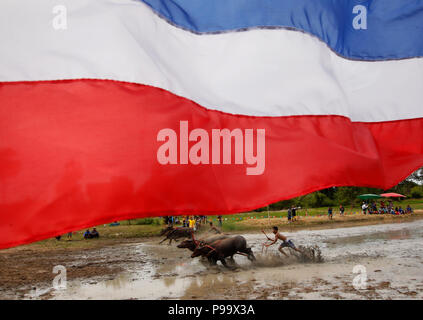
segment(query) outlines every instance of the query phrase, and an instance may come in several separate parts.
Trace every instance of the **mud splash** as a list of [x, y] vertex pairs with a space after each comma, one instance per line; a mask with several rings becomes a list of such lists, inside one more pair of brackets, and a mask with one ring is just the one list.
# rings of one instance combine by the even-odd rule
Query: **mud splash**
[[301, 249], [301, 253], [298, 259], [303, 263], [323, 263], [324, 261], [320, 247], [318, 245], [314, 245], [312, 246], [299, 246], [300, 251]]
[[255, 267], [262, 267], [260, 268], [269, 267], [271, 268], [294, 264], [307, 263], [323, 263], [324, 260], [322, 254], [321, 250], [318, 245], [308, 246], [302, 246], [302, 245], [297, 248], [302, 252], [297, 252], [290, 248], [284, 252], [288, 255], [286, 256], [278, 252], [269, 252], [265, 251], [256, 255], [256, 260], [254, 264]]

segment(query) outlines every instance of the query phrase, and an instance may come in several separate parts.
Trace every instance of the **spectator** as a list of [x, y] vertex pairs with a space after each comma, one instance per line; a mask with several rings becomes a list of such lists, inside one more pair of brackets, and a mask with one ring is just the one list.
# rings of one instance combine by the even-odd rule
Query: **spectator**
[[67, 240], [70, 241], [72, 240], [72, 232], [69, 232], [67, 235]]
[[332, 207], [329, 207], [328, 210], [328, 215], [329, 219], [331, 219], [332, 221], [333, 217], [333, 211]]
[[371, 207], [372, 213], [376, 214], [377, 212], [377, 206], [375, 202], [373, 202]]
[[392, 200], [389, 200], [388, 209], [390, 209], [388, 210], [393, 209], [393, 204]]
[[217, 218], [219, 223], [219, 227], [222, 228], [222, 217], [220, 214]]
[[413, 211], [410, 205], [408, 203], [406, 210], [407, 213], [412, 213]]
[[345, 215], [344, 214], [345, 209], [341, 203], [339, 210], [341, 216]]
[[368, 207], [366, 203], [364, 201], [362, 205], [362, 210], [363, 214], [366, 214], [367, 212]]
[[195, 221], [193, 217], [190, 217], [189, 222], [189, 228], [190, 228], [194, 229], [195, 232]]
[[288, 223], [290, 223], [292, 218], [292, 212], [291, 208], [288, 208], [287, 215]]
[[382, 210], [385, 209], [385, 205], [384, 201], [380, 201], [380, 207]]
[[88, 228], [85, 233], [83, 235], [84, 239], [88, 239], [91, 238], [91, 234]]
[[296, 221], [296, 209], [293, 205], [291, 208], [292, 220], [293, 222]]
[[93, 228], [93, 230], [91, 232], [91, 238], [99, 238], [99, 234], [97, 230], [95, 229], [97, 228]]

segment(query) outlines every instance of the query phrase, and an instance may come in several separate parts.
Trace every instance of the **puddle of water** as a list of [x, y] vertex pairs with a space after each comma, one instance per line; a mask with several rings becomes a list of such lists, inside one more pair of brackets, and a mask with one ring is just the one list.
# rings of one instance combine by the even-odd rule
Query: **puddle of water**
[[68, 299], [72, 297], [78, 297], [78, 299], [134, 299], [132, 298], [141, 299], [162, 298], [166, 295], [176, 297], [182, 294], [186, 285], [186, 279], [180, 278], [172, 278], [170, 277], [159, 281], [151, 279], [134, 279], [132, 274], [123, 273], [115, 278], [116, 279], [103, 281], [95, 284], [84, 283], [78, 284], [73, 283], [67, 290], [58, 292], [54, 297], [56, 299]]

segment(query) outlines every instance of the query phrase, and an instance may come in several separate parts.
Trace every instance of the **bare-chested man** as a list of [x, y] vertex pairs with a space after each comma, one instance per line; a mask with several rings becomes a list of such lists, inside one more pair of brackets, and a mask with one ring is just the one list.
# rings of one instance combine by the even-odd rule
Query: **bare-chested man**
[[275, 225], [272, 229], [273, 234], [275, 234], [275, 238], [273, 239], [270, 238], [266, 235], [267, 238], [272, 241], [268, 244], [265, 244], [266, 247], [270, 247], [268, 246], [275, 244], [278, 240], [282, 240], [282, 242], [278, 249], [280, 252], [286, 256], [289, 256], [282, 250], [284, 249], [282, 248], [289, 247], [293, 249], [298, 252], [302, 253], [302, 251], [295, 247], [294, 242], [293, 244], [292, 240], [288, 240], [285, 236], [278, 232], [278, 227], [276, 226]]

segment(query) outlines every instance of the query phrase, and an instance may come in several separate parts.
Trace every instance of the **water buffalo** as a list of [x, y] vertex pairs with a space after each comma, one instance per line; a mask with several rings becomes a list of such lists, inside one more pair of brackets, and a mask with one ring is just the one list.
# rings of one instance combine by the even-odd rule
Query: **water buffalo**
[[225, 267], [230, 268], [226, 263], [225, 258], [230, 257], [238, 253], [244, 254], [252, 261], [256, 260], [251, 248], [247, 248], [247, 244], [245, 238], [241, 236], [232, 237], [215, 241], [209, 244], [201, 245], [195, 249], [191, 256], [192, 258], [200, 256], [206, 256], [213, 265], [219, 260]]
[[[194, 252], [196, 248], [200, 246], [209, 245], [216, 241], [224, 239], [229, 238], [229, 236], [220, 234], [221, 235], [217, 235], [209, 236], [203, 239], [193, 240], [195, 239], [187, 239], [183, 241], [179, 244], [176, 246], [179, 248], [186, 248], [193, 252]], [[207, 257], [209, 263], [213, 264], [214, 262], [211, 257]], [[231, 255], [230, 259], [233, 264], [235, 262], [232, 255]], [[206, 256], [205, 254], [203, 258]]]
[[160, 234], [158, 235], [161, 236], [166, 235], [171, 231], [175, 229], [173, 226], [169, 226], [161, 230]]
[[192, 237], [192, 235], [194, 231], [192, 228], [184, 227], [180, 227], [176, 228], [172, 227], [166, 227], [168, 228], [162, 230], [160, 235], [165, 235], [165, 238], [161, 241], [158, 243], [160, 244], [166, 240], [169, 240], [169, 246], [173, 240], [177, 241], [177, 239], [182, 238], [187, 238]]

